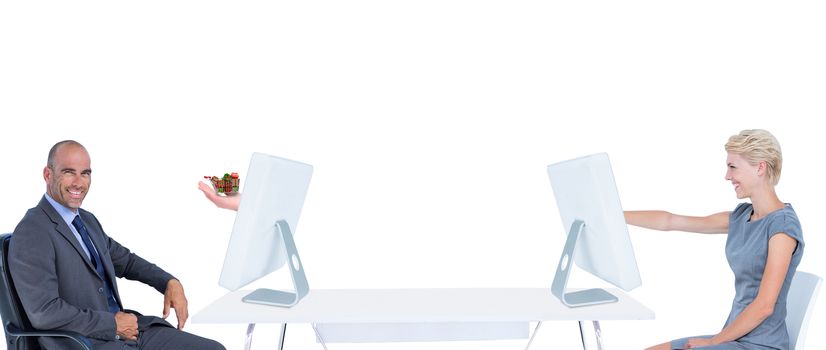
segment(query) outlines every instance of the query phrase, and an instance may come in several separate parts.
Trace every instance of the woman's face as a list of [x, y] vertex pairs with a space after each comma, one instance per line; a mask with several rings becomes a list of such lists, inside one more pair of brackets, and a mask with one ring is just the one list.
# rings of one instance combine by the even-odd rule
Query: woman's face
[[761, 176], [760, 162], [756, 165], [751, 164], [739, 154], [729, 152], [727, 159], [727, 170], [725, 179], [731, 182], [734, 187], [735, 192], [738, 199], [750, 198], [753, 192], [759, 185], [761, 181], [764, 181]]

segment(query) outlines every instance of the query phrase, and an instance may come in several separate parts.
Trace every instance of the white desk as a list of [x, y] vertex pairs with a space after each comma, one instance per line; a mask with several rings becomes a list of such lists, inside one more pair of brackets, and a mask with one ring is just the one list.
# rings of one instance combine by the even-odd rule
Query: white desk
[[[248, 346], [256, 323], [282, 323], [281, 348], [287, 323], [311, 323], [322, 343], [326, 340], [325, 332], [335, 333], [338, 327], [366, 325], [370, 328], [385, 325], [392, 327], [409, 327], [410, 332], [425, 331], [422, 325], [443, 326], [442, 330], [462, 333], [468, 330], [460, 325], [513, 328], [508, 325], [524, 324], [527, 331], [527, 322], [556, 321], [595, 321], [595, 332], [599, 330], [597, 320], [649, 320], [654, 318], [653, 312], [620, 290], [608, 289], [620, 299], [615, 303], [569, 309], [551, 294], [550, 288], [514, 289], [365, 289], [313, 290], [297, 305], [291, 308], [284, 308], [244, 303], [241, 299], [249, 290], [232, 292], [217, 300], [193, 316], [193, 323], [240, 323], [249, 324], [247, 339]], [[347, 332], [353, 332], [356, 328], [349, 328]], [[378, 333], [388, 334], [386, 329]]]

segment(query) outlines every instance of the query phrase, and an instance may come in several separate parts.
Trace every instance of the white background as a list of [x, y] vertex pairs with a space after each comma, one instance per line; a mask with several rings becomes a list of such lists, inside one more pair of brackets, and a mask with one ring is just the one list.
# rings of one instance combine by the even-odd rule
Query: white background
[[[0, 102], [3, 198], [0, 202], [0, 231], [9, 232], [45, 192], [42, 171], [50, 145], [66, 138], [85, 143], [92, 157], [95, 180], [83, 207], [95, 213], [111, 236], [183, 280], [193, 314], [226, 292], [216, 284], [235, 213], [214, 208], [196, 188], [202, 176], [238, 170], [243, 178], [252, 151], [268, 153], [315, 164], [315, 171], [296, 238], [312, 288], [477, 287], [549, 287], [564, 235], [544, 167], [550, 163], [601, 151], [609, 152], [625, 209], [663, 209], [696, 216], [733, 209], [738, 202], [725, 178], [723, 142], [743, 128], [767, 128], [779, 138], [786, 156], [778, 195], [795, 206], [803, 225], [807, 251], [799, 269], [825, 276], [824, 253], [822, 131], [813, 125], [826, 114], [826, 6], [822, 2], [636, 1], [557, 2], [539, 1], [357, 1], [282, 2], [168, 1], [112, 2], [3, 2], [0, 6]], [[683, 336], [716, 332], [725, 320], [733, 293], [733, 278], [724, 257], [725, 237], [630, 229], [644, 285], [630, 293], [657, 313], [656, 321], [603, 322], [603, 330], [610, 349], [633, 349]], [[334, 346], [338, 349], [520, 349], [525, 341]], [[131, 281], [119, 283], [127, 307], [159, 315], [162, 298], [156, 291]], [[548, 323], [538, 336], [538, 348], [577, 348], [575, 323]], [[219, 340], [230, 349], [241, 349], [245, 325], [186, 325], [189, 331]], [[297, 325], [288, 333], [288, 349], [317, 349], [308, 326]], [[273, 347], [275, 326], [261, 326], [255, 348]], [[820, 302], [809, 329], [826, 328], [826, 302]], [[606, 286], [580, 271], [572, 279], [573, 286]], [[275, 273], [255, 285], [284, 286], [286, 275]], [[826, 348], [826, 340], [814, 331], [807, 340], [810, 349]]]

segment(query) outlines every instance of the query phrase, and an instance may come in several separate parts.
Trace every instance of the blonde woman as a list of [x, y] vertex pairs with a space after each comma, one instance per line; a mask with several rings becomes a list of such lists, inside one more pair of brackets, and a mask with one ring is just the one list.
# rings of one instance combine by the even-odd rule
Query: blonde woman
[[735, 296], [730, 314], [723, 328], [717, 334], [679, 339], [648, 348], [651, 350], [690, 349], [722, 350], [737, 349], [789, 349], [789, 338], [785, 324], [787, 295], [791, 280], [802, 257], [804, 245], [800, 223], [792, 206], [779, 200], [775, 190], [781, 174], [782, 158], [780, 146], [774, 136], [765, 130], [744, 130], [737, 135], [731, 136], [725, 146], [727, 153], [727, 170], [725, 179], [733, 185], [737, 198], [751, 200], [740, 204], [732, 211], [714, 214], [704, 217], [682, 216], [663, 211], [629, 211], [624, 214], [628, 224], [663, 231], [675, 230], [711, 234], [728, 234], [725, 251], [728, 262], [735, 275]]

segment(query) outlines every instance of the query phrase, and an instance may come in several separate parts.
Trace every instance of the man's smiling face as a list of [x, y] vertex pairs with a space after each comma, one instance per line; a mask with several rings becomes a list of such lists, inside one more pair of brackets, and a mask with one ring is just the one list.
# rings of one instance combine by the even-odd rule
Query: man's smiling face
[[66, 144], [59, 147], [55, 153], [53, 164], [47, 165], [44, 169], [44, 178], [47, 183], [47, 193], [57, 202], [75, 211], [80, 207], [90, 187], [91, 179], [90, 156], [83, 146], [73, 144]]

